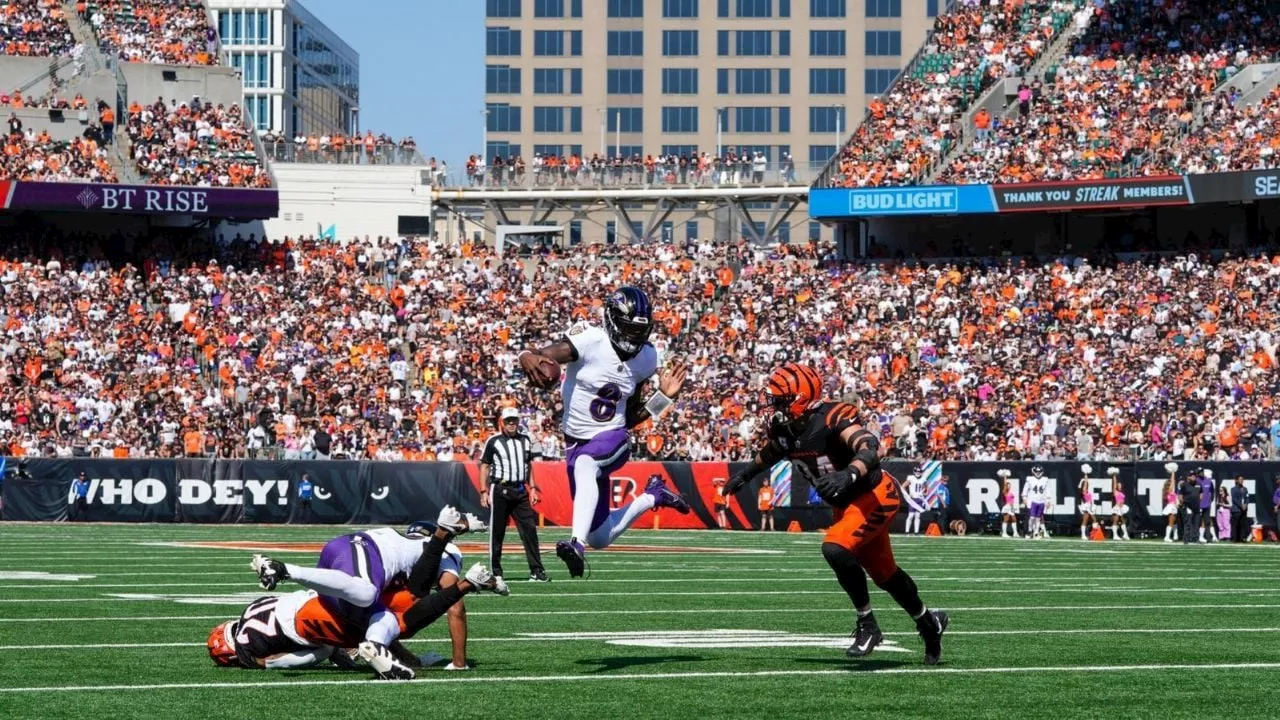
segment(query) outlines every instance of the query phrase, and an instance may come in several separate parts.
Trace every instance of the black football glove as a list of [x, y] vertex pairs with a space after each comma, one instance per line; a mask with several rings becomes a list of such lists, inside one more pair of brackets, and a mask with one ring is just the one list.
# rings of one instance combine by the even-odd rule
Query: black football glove
[[854, 496], [858, 476], [851, 470], [840, 470], [820, 476], [813, 481], [813, 486], [820, 497], [828, 503], [834, 506], [843, 506], [848, 504]]
[[733, 495], [746, 486], [747, 484], [755, 474], [748, 469], [745, 469], [735, 474], [728, 480], [723, 489], [723, 494], [726, 498], [731, 495]]

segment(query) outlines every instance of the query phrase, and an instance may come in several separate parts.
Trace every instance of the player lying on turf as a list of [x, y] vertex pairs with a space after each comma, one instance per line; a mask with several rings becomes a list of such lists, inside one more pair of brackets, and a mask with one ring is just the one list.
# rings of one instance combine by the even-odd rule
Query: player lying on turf
[[[344, 648], [358, 648], [358, 654], [384, 679], [412, 679], [416, 659], [398, 643], [399, 638], [409, 638], [448, 612], [455, 659], [447, 669], [465, 669], [466, 622], [463, 596], [483, 589], [506, 596], [506, 586], [479, 562], [460, 578], [462, 555], [449, 541], [453, 534], [430, 523], [414, 523], [406, 535], [425, 541], [421, 559], [407, 578], [401, 578], [381, 596], [380, 603], [396, 620], [395, 632], [378, 637], [376, 643], [366, 639], [368, 627], [338, 613], [314, 591], [302, 590], [276, 597], [263, 597], [248, 606], [239, 620], [226, 621], [213, 628], [207, 643], [211, 657], [217, 665], [273, 669], [307, 667], [331, 658], [339, 666], [354, 667]], [[436, 578], [439, 590], [433, 594], [424, 578]]]
[[564, 339], [540, 349], [523, 351], [519, 359], [523, 370], [538, 386], [551, 387], [560, 379], [560, 365], [568, 366], [562, 386], [564, 408], [562, 424], [573, 507], [571, 539], [557, 542], [556, 555], [565, 562], [571, 577], [582, 577], [585, 567], [585, 544], [597, 549], [609, 546], [643, 513], [655, 507], [671, 507], [683, 514], [691, 510], [682, 497], [668, 489], [660, 476], [649, 480], [643, 493], [621, 508], [609, 510], [609, 479], [630, 457], [630, 429], [652, 417], [660, 417], [673, 403], [685, 383], [686, 367], [679, 361], [672, 362], [659, 376], [657, 391], [646, 397], [646, 387], [658, 369], [657, 350], [648, 341], [654, 321], [647, 294], [635, 287], [622, 287], [604, 299], [603, 329], [584, 323], [575, 324]]
[[857, 617], [854, 641], [846, 653], [852, 657], [866, 656], [884, 639], [871, 608], [867, 574], [913, 618], [925, 644], [925, 664], [937, 664], [941, 658], [941, 639], [949, 621], [946, 613], [926, 608], [911, 577], [896, 565], [887, 529], [902, 500], [896, 481], [879, 467], [883, 453], [877, 436], [863, 427], [857, 409], [846, 403], [823, 402], [820, 375], [808, 366], [790, 362], [772, 371], [766, 387], [773, 413], [768, 432], [768, 441], [747, 467], [735, 475], [725, 487], [727, 495], [741, 490], [750, 480], [783, 459], [790, 459], [797, 474], [808, 478], [822, 499], [834, 507], [834, 521], [824, 538], [822, 553], [855, 606]]

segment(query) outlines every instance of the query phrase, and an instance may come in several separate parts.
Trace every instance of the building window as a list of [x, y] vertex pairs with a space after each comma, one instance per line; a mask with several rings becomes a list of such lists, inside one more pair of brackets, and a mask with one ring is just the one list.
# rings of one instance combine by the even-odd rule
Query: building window
[[844, 18], [847, 14], [846, 0], [811, 0], [810, 9], [812, 18]]
[[578, 30], [570, 31], [570, 55], [574, 57], [582, 57], [582, 31]]
[[698, 133], [698, 107], [663, 107], [661, 111], [662, 133]]
[[685, 237], [686, 241], [696, 241], [699, 237], [698, 221], [685, 221]]
[[735, 131], [757, 133], [772, 132], [772, 107], [735, 107]]
[[490, 56], [521, 56], [521, 31], [511, 29], [507, 27], [492, 27], [486, 29], [486, 54]]
[[791, 0], [778, 0], [778, 16], [781, 18], [789, 18], [791, 15], [791, 10], [790, 6]]
[[729, 31], [723, 30], [719, 30], [717, 33], [717, 54], [720, 56], [728, 56], [730, 47], [729, 36]]
[[638, 56], [643, 54], [643, 31], [607, 31], [607, 55], [612, 56]]
[[[581, 244], [582, 240], [582, 220], [572, 220], [569, 224], [569, 246], [575, 246]], [[573, 153], [580, 156], [581, 152], [577, 153]]]
[[570, 94], [575, 95], [582, 95], [582, 70], [576, 68], [570, 70]]
[[571, 0], [570, 9], [570, 15], [574, 18], [582, 18], [582, 0]]
[[698, 149], [698, 145], [691, 145], [669, 144], [661, 146], [661, 154], [664, 156], [696, 156]]
[[825, 165], [836, 152], [837, 145], [810, 145], [808, 152], [808, 161], [811, 166]]
[[772, 94], [771, 69], [735, 69], [735, 76], [736, 93], [741, 94]]
[[534, 5], [534, 16], [541, 18], [564, 18], [564, 0], [535, 0]]
[[564, 115], [562, 107], [554, 107], [536, 106], [533, 108], [534, 126], [534, 132], [564, 132]]
[[809, 107], [809, 133], [842, 133], [848, 129], [845, 123], [845, 111], [844, 107], [824, 106]]
[[486, 94], [521, 94], [521, 69], [502, 65], [486, 65]]
[[521, 145], [517, 144], [512, 144], [505, 141], [489, 141], [486, 147], [486, 161], [490, 162], [497, 157], [501, 157], [505, 159], [509, 159], [517, 157], [521, 155]]
[[730, 17], [729, 11], [730, 9], [730, 0], [718, 0], [717, 5], [717, 17], [724, 18]]
[[608, 107], [609, 122], [607, 129], [611, 131], [630, 132], [643, 132], [643, 109], [639, 107]]
[[607, 7], [607, 16], [611, 18], [638, 18], [643, 17], [643, 4], [644, 0], [608, 0]]
[[865, 54], [869, 56], [896, 56], [901, 54], [901, 31], [867, 31], [865, 43], [866, 47]]
[[663, 55], [671, 57], [680, 56], [698, 56], [698, 30], [663, 30]]
[[810, 56], [846, 56], [846, 33], [842, 30], [810, 30]]
[[791, 131], [790, 124], [790, 107], [783, 106], [778, 108], [778, 133], [788, 133]]
[[768, 56], [772, 54], [772, 31], [736, 31], [736, 55], [741, 56]]
[[564, 145], [536, 144], [532, 147], [535, 155], [540, 155], [544, 157], [561, 157], [563, 154]]
[[790, 68], [782, 68], [778, 70], [778, 93], [782, 95], [790, 94]]
[[564, 93], [564, 69], [552, 68], [534, 68], [534, 93], [540, 95], [558, 95]]
[[902, 14], [901, 0], [866, 0], [866, 18], [900, 18]]
[[563, 31], [557, 30], [552, 31], [544, 30], [534, 30], [534, 56], [564, 56], [564, 35]]
[[869, 95], [880, 95], [887, 91], [899, 73], [898, 69], [865, 69], [865, 93]]
[[663, 18], [698, 18], [698, 0], [663, 0]]
[[778, 56], [790, 56], [790, 30], [784, 30], [778, 32]]
[[744, 18], [767, 18], [772, 17], [772, 0], [737, 0], [737, 17]]
[[487, 0], [486, 16], [490, 18], [516, 18], [521, 17], [521, 0]]
[[607, 94], [641, 94], [643, 90], [643, 71], [639, 69], [608, 69], [607, 74]]
[[609, 145], [607, 148], [606, 157], [642, 157], [644, 153], [644, 148], [639, 145], [620, 145], [622, 146]]
[[725, 95], [729, 94], [729, 69], [717, 69], [717, 94]]
[[521, 132], [521, 108], [504, 103], [487, 103], [486, 108], [488, 112], [486, 125], [489, 132]]
[[671, 95], [698, 94], [698, 70], [683, 68], [663, 68], [662, 73], [662, 93]]
[[[582, 109], [580, 106], [568, 107], [569, 113], [569, 132], [574, 133], [578, 133], [582, 132]], [[580, 153], [580, 147], [577, 152]]]
[[927, 17], [935, 17], [938, 15], [939, 7], [939, 0], [927, 0], [926, 5], [926, 13]]
[[844, 68], [810, 68], [809, 89], [810, 94], [817, 94], [842, 95], [846, 94], [846, 72]]

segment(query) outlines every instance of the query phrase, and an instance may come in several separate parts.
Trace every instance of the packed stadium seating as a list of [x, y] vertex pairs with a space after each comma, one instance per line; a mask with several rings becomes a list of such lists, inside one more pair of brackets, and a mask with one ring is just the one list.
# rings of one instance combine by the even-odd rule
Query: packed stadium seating
[[80, 16], [89, 22], [103, 50], [129, 62], [181, 65], [218, 65], [218, 40], [216, 31], [209, 23], [208, 13], [203, 0], [88, 0], [77, 5]]
[[139, 172], [149, 184], [203, 185], [225, 187], [270, 187], [271, 177], [260, 162], [252, 142], [252, 136], [238, 104], [226, 106], [196, 99], [171, 106], [160, 100], [145, 106], [134, 103], [129, 106], [125, 127], [132, 144], [132, 154]]
[[344, 244], [292, 240], [261, 245], [246, 238], [225, 238], [211, 259], [200, 236], [104, 243], [45, 230], [12, 233], [0, 268], [3, 308], [42, 308], [40, 314], [5, 313], [6, 341], [0, 348], [0, 440], [13, 454], [72, 451], [146, 455], [249, 453], [245, 432], [267, 412], [279, 455], [309, 454], [314, 428], [326, 428], [340, 456], [423, 459], [473, 456], [503, 403], [521, 406], [551, 456], [563, 451], [555, 422], [557, 396], [532, 390], [516, 373], [518, 350], [553, 339], [575, 320], [591, 318], [604, 289], [625, 281], [648, 287], [660, 312], [659, 349], [691, 359], [693, 378], [674, 415], [640, 433], [639, 454], [670, 458], [742, 458], [766, 421], [758, 397], [761, 374], [785, 357], [818, 366], [831, 396], [856, 401], [904, 455], [942, 458], [1127, 457], [1132, 443], [1147, 457], [1258, 457], [1272, 452], [1267, 430], [1276, 392], [1274, 313], [1266, 301], [1280, 290], [1280, 264], [1264, 257], [1207, 263], [1190, 254], [1144, 262], [836, 266], [818, 248], [670, 247], [624, 249], [607, 258], [589, 249], [499, 260], [478, 248], [406, 239]]
[[67, 55], [75, 46], [76, 42], [66, 21], [64, 8], [58, 0], [7, 0], [0, 9], [0, 48], [4, 48], [0, 54], [8, 56], [31, 56], [36, 57]]

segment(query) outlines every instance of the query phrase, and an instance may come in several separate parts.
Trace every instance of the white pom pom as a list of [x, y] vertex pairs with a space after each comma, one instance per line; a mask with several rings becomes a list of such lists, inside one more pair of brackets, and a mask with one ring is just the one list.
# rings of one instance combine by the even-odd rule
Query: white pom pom
[[1213, 471], [1209, 469], [1204, 469], [1203, 472], [1203, 476], [1206, 478], [1210, 478], [1210, 480], [1213, 476]]
[[1081, 469], [1084, 474], [1088, 474], [1092, 472], [1092, 467], [1088, 464], [1082, 464]]
[[1178, 467], [1177, 463], [1169, 462], [1164, 465], [1164, 469], [1171, 474], [1176, 472]]
[[1000, 469], [997, 473], [998, 476], [1002, 478], [1008, 478], [1011, 474], [1010, 470], [1004, 469]]
[[1120, 472], [1119, 468], [1113, 467], [1107, 469], [1107, 474], [1113, 476], [1118, 475]]

